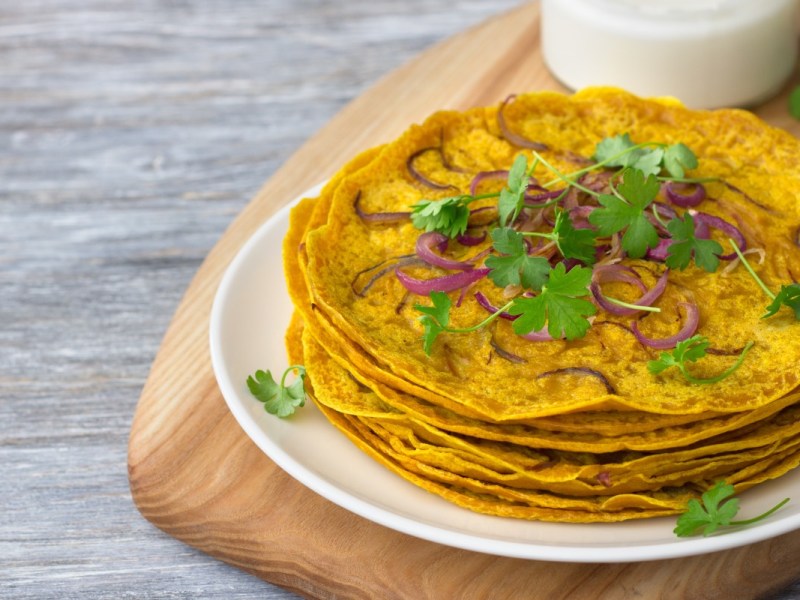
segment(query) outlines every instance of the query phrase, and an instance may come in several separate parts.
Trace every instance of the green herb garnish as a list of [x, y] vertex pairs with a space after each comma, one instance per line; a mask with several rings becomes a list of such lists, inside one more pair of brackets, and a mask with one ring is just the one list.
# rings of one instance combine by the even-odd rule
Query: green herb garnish
[[438, 335], [444, 332], [457, 334], [473, 332], [485, 326], [495, 319], [504, 311], [512, 305], [511, 301], [481, 322], [473, 326], [465, 328], [449, 328], [451, 301], [446, 292], [432, 291], [429, 296], [433, 306], [414, 305], [414, 309], [424, 314], [419, 319], [424, 328], [423, 345], [425, 353], [429, 356], [431, 352], [432, 346]]
[[532, 257], [527, 254], [523, 235], [509, 227], [492, 229], [491, 235], [494, 249], [504, 256], [489, 256], [484, 263], [491, 270], [487, 276], [497, 285], [503, 287], [510, 285], [520, 285], [525, 288], [538, 291], [547, 280], [550, 269], [549, 261], [542, 257]]
[[748, 342], [743, 349], [736, 362], [730, 367], [715, 377], [707, 378], [698, 378], [692, 375], [688, 368], [688, 363], [695, 362], [705, 356], [710, 343], [706, 337], [699, 335], [695, 335], [685, 340], [677, 343], [676, 347], [670, 353], [662, 352], [658, 360], [649, 361], [647, 365], [649, 370], [652, 374], [657, 375], [672, 367], [677, 367], [686, 379], [688, 381], [695, 384], [713, 384], [725, 379], [739, 368], [749, 350], [753, 346], [753, 342]]
[[654, 175], [645, 175], [641, 170], [628, 168], [623, 173], [623, 181], [617, 188], [618, 194], [600, 194], [598, 200], [602, 207], [590, 212], [589, 222], [597, 227], [600, 235], [609, 236], [624, 230], [621, 245], [631, 258], [642, 258], [649, 248], [653, 248], [659, 244], [658, 232], [645, 215], [646, 210], [656, 197], [660, 188], [658, 181]]
[[667, 251], [668, 256], [665, 263], [669, 268], [682, 270], [687, 268], [693, 257], [696, 265], [710, 272], [715, 272], [719, 264], [719, 256], [723, 251], [722, 245], [713, 240], [696, 238], [695, 231], [695, 224], [692, 215], [687, 212], [683, 215], [683, 219], [674, 219], [667, 224], [667, 228], [673, 240]]
[[750, 275], [758, 284], [764, 292], [772, 301], [766, 308], [767, 312], [761, 318], [767, 318], [773, 316], [779, 311], [781, 307], [786, 306], [794, 311], [795, 317], [800, 322], [800, 284], [796, 283], [782, 285], [781, 288], [777, 294], [773, 293], [756, 273], [753, 268], [747, 260], [741, 250], [733, 240], [729, 239], [729, 242], [742, 263]]
[[501, 225], [506, 225], [515, 221], [521, 211], [524, 204], [524, 198], [529, 182], [527, 160], [525, 156], [520, 153], [516, 158], [509, 172], [507, 180], [507, 185], [500, 192], [498, 203], [498, 207], [499, 221]]
[[548, 239], [554, 242], [562, 255], [566, 258], [574, 258], [589, 266], [595, 262], [596, 251], [595, 247], [596, 233], [590, 229], [582, 228], [575, 228], [567, 211], [556, 209], [554, 226], [551, 233], [535, 232], [525, 232], [523, 235]]
[[708, 536], [722, 526], [745, 526], [763, 520], [778, 510], [788, 502], [790, 498], [786, 498], [765, 513], [751, 519], [735, 521], [733, 520], [739, 509], [739, 498], [733, 498], [735, 491], [734, 486], [723, 481], [718, 482], [701, 496], [702, 503], [695, 499], [689, 500], [686, 512], [679, 517], [674, 532], [679, 537], [686, 537], [691, 536], [701, 528], [704, 536]]
[[415, 227], [429, 232], [436, 231], [445, 235], [449, 238], [454, 238], [466, 231], [470, 214], [468, 203], [474, 197], [467, 195], [459, 195], [436, 200], [422, 199], [412, 207], [411, 220]]
[[[276, 383], [270, 371], [257, 370], [253, 376], [248, 376], [247, 385], [252, 395], [263, 404], [266, 411], [281, 418], [287, 417], [293, 414], [296, 408], [304, 406], [305, 400], [304, 380], [305, 376], [305, 368], [300, 365], [292, 365], [285, 370], [281, 378], [280, 384]], [[286, 385], [285, 381], [288, 374], [296, 371], [297, 379], [290, 385]]]
[[597, 144], [594, 157], [600, 165], [608, 167], [630, 167], [638, 169], [646, 175], [659, 175], [662, 169], [666, 170], [671, 177], [681, 179], [685, 177], [685, 169], [693, 169], [698, 167], [698, 160], [692, 151], [685, 145], [681, 143], [671, 145], [652, 143], [635, 144], [627, 134], [606, 138]]
[[591, 269], [575, 266], [568, 273], [562, 262], [550, 271], [547, 283], [542, 288], [538, 296], [530, 297], [521, 296], [514, 299], [508, 311], [511, 315], [521, 315], [512, 324], [515, 333], [522, 335], [543, 329], [547, 324], [548, 332], [553, 339], [565, 338], [571, 340], [583, 337], [591, 324], [586, 317], [596, 314], [595, 304], [581, 298], [588, 295], [592, 272]]

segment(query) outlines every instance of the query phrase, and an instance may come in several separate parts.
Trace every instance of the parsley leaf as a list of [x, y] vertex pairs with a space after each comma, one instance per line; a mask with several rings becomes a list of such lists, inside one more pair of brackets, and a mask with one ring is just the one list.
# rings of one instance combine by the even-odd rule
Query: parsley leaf
[[617, 136], [606, 138], [597, 144], [594, 157], [604, 167], [632, 167], [640, 170], [647, 175], [658, 175], [661, 170], [665, 152], [660, 148], [649, 149], [636, 144], [631, 140], [629, 134], [625, 133]]
[[470, 214], [467, 203], [472, 197], [467, 195], [459, 195], [436, 200], [423, 199], [412, 206], [411, 220], [415, 227], [429, 232], [436, 231], [445, 235], [449, 238], [454, 238], [466, 231]]
[[577, 259], [585, 264], [590, 265], [595, 262], [596, 254], [595, 244], [596, 240], [596, 233], [590, 229], [582, 228], [575, 228], [567, 211], [557, 209], [555, 215], [555, 221], [553, 229], [557, 246], [564, 257]]
[[767, 313], [762, 318], [770, 317], [776, 314], [781, 307], [785, 305], [793, 310], [795, 314], [795, 318], [800, 322], [800, 284], [794, 283], [787, 285], [783, 285], [771, 304], [767, 308]]
[[679, 537], [685, 537], [692, 536], [701, 527], [703, 535], [707, 536], [714, 532], [721, 526], [745, 526], [763, 520], [778, 510], [788, 502], [790, 498], [786, 498], [767, 511], [755, 517], [745, 520], [733, 520], [739, 509], [739, 498], [733, 498], [735, 491], [734, 486], [721, 480], [701, 495], [702, 504], [696, 499], [688, 500], [687, 511], [678, 518], [674, 532]]
[[672, 367], [677, 367], [683, 375], [689, 382], [697, 384], [709, 384], [716, 383], [726, 378], [739, 368], [749, 350], [753, 346], [753, 342], [747, 342], [736, 362], [730, 367], [715, 377], [707, 378], [697, 378], [689, 372], [687, 363], [695, 362], [705, 356], [710, 343], [706, 337], [699, 335], [695, 335], [678, 343], [671, 352], [662, 352], [657, 360], [647, 362], [648, 369], [652, 374], [657, 375]]
[[[247, 386], [252, 395], [263, 404], [266, 411], [283, 419], [293, 414], [296, 408], [304, 406], [305, 400], [304, 380], [306, 372], [303, 366], [294, 365], [285, 369], [279, 385], [274, 379], [270, 371], [257, 370], [254, 375], [247, 378]], [[290, 385], [285, 385], [287, 374], [297, 370], [297, 379]]]
[[715, 272], [719, 264], [719, 256], [723, 251], [722, 245], [713, 240], [695, 238], [695, 226], [693, 217], [687, 211], [682, 218], [674, 219], [667, 224], [667, 228], [673, 240], [667, 251], [666, 265], [670, 268], [683, 270], [688, 266], [693, 256], [696, 265], [710, 272]]
[[664, 167], [672, 177], [680, 179], [684, 178], [685, 174], [685, 169], [694, 169], [698, 167], [698, 159], [691, 149], [682, 143], [669, 145], [664, 153]]
[[656, 197], [660, 188], [658, 181], [652, 174], [647, 176], [639, 169], [625, 169], [623, 176], [623, 183], [618, 186], [619, 195], [603, 194], [599, 195], [598, 200], [602, 207], [596, 209], [589, 214], [589, 222], [597, 227], [600, 235], [609, 236], [625, 229], [621, 242], [623, 249], [633, 258], [642, 258], [646, 253], [648, 248], [654, 248], [659, 242], [658, 233], [645, 215], [646, 210]]
[[414, 309], [424, 314], [419, 319], [424, 328], [423, 341], [424, 352], [429, 356], [431, 352], [432, 346], [439, 334], [446, 330], [449, 323], [449, 312], [452, 304], [450, 298], [446, 293], [438, 291], [434, 291], [429, 294], [433, 306], [425, 306], [418, 304], [414, 304]]
[[597, 162], [601, 162], [604, 166], [613, 167], [626, 167], [635, 162], [636, 155], [631, 156], [635, 144], [630, 138], [629, 133], [606, 138], [600, 141], [596, 146], [594, 158]]
[[584, 337], [590, 325], [586, 317], [595, 314], [596, 308], [594, 304], [580, 297], [588, 296], [592, 270], [578, 266], [573, 267], [568, 273], [563, 263], [559, 263], [550, 273], [547, 283], [542, 288], [540, 294], [534, 297], [518, 297], [514, 299], [508, 311], [511, 315], [521, 315], [512, 324], [515, 333], [523, 335], [535, 331], [539, 331], [547, 324], [549, 334], [555, 339], [565, 338], [571, 340]]
[[523, 235], [508, 227], [492, 229], [491, 235], [495, 250], [507, 256], [491, 256], [486, 259], [485, 266], [491, 269], [488, 276], [497, 286], [504, 287], [510, 285], [521, 285], [527, 289], [539, 290], [546, 281], [551, 266], [545, 257], [531, 257], [527, 255]]
[[500, 224], [505, 225], [515, 220], [521, 211], [524, 204], [524, 196], [528, 186], [528, 180], [527, 171], [528, 167], [526, 157], [520, 153], [516, 158], [508, 174], [507, 185], [500, 193], [498, 204], [498, 211]]
[[702, 503], [695, 499], [688, 501], [688, 511], [678, 518], [674, 533], [680, 537], [690, 536], [698, 529], [702, 527], [704, 536], [710, 535], [720, 527], [729, 525], [739, 509], [739, 500], [731, 497], [735, 494], [734, 486], [719, 480], [714, 486], [701, 495]]
[[656, 148], [644, 148], [642, 144], [636, 145], [627, 134], [606, 138], [597, 144], [594, 157], [602, 166], [611, 167], [631, 167], [639, 169], [646, 175], [659, 175], [663, 167], [672, 178], [682, 179], [685, 175], [685, 170], [697, 168], [698, 162], [696, 155], [683, 142], [667, 146], [663, 144]]

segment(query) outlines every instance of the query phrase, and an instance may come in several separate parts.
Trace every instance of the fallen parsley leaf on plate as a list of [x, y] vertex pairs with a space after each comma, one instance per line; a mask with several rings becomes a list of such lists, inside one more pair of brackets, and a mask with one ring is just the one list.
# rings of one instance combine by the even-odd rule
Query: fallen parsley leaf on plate
[[[305, 376], [305, 367], [298, 365], [292, 365], [285, 370], [279, 385], [274, 379], [270, 371], [257, 370], [254, 375], [248, 376], [247, 385], [252, 395], [263, 404], [266, 411], [283, 419], [293, 414], [296, 408], [304, 406], [305, 400], [304, 380]], [[287, 374], [297, 371], [297, 378], [292, 384], [287, 386], [285, 382]]]
[[563, 263], [559, 263], [551, 271], [547, 282], [536, 297], [521, 296], [514, 299], [508, 311], [511, 315], [521, 315], [512, 323], [515, 333], [522, 335], [543, 329], [546, 323], [549, 335], [555, 339], [565, 338], [571, 340], [583, 337], [591, 324], [586, 317], [596, 314], [595, 304], [581, 298], [589, 294], [588, 286], [591, 280], [592, 270], [579, 266], [573, 267], [568, 273]]
[[694, 362], [706, 356], [706, 351], [710, 344], [707, 338], [701, 335], [695, 335], [685, 340], [679, 342], [671, 352], [662, 352], [657, 360], [647, 362], [648, 369], [652, 374], [657, 375], [672, 367], [677, 367], [683, 375], [689, 382], [697, 384], [713, 384], [725, 379], [739, 368], [749, 350], [753, 346], [753, 342], [747, 342], [736, 362], [730, 367], [715, 377], [707, 378], [696, 378], [688, 369], [688, 363]]
[[723, 481], [718, 481], [712, 488], [702, 494], [701, 501], [693, 499], [688, 502], [687, 511], [678, 518], [674, 533], [679, 537], [686, 537], [691, 536], [701, 528], [704, 536], [708, 536], [722, 526], [742, 526], [754, 523], [764, 519], [772, 514], [788, 502], [788, 497], [766, 512], [751, 519], [737, 521], [733, 520], [739, 509], [739, 499], [733, 497], [735, 493], [734, 486]]

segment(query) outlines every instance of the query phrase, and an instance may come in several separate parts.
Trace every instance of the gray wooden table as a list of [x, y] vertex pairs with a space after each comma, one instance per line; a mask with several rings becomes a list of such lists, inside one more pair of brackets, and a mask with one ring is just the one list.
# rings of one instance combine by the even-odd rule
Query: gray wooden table
[[[290, 153], [371, 82], [436, 41], [516, 4], [515, 0], [298, 1], [279, 0], [1, 0], [0, 5], [0, 598], [294, 598], [291, 594], [220, 563], [166, 536], [141, 518], [130, 500], [126, 472], [127, 435], [137, 400], [163, 333], [190, 278], [229, 222]], [[800, 582], [778, 597], [800, 597]]]

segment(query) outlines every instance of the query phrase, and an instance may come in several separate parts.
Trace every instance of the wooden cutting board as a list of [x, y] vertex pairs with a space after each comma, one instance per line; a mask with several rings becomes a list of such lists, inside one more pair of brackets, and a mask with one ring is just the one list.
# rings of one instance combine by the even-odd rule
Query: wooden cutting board
[[[205, 260], [186, 293], [167, 332], [138, 405], [129, 442], [129, 478], [134, 501], [143, 515], [165, 532], [209, 554], [271, 582], [311, 598], [547, 598], [743, 598], [760, 596], [800, 579], [800, 531], [754, 545], [700, 557], [628, 564], [568, 564], [503, 558], [450, 548], [398, 533], [351, 514], [301, 486], [270, 461], [245, 435], [226, 407], [213, 377], [208, 348], [208, 325], [213, 296], [226, 267], [243, 244], [272, 213], [311, 185], [308, 172], [323, 180], [335, 172], [345, 157], [399, 135], [406, 127], [439, 108], [461, 109], [498, 102], [510, 93], [546, 89], [563, 90], [544, 67], [539, 46], [539, 5], [532, 2], [443, 42], [385, 78], [347, 106], [280, 169], [235, 220]], [[800, 136], [800, 126], [785, 111], [789, 85], [782, 95], [756, 111], [765, 119]]]

